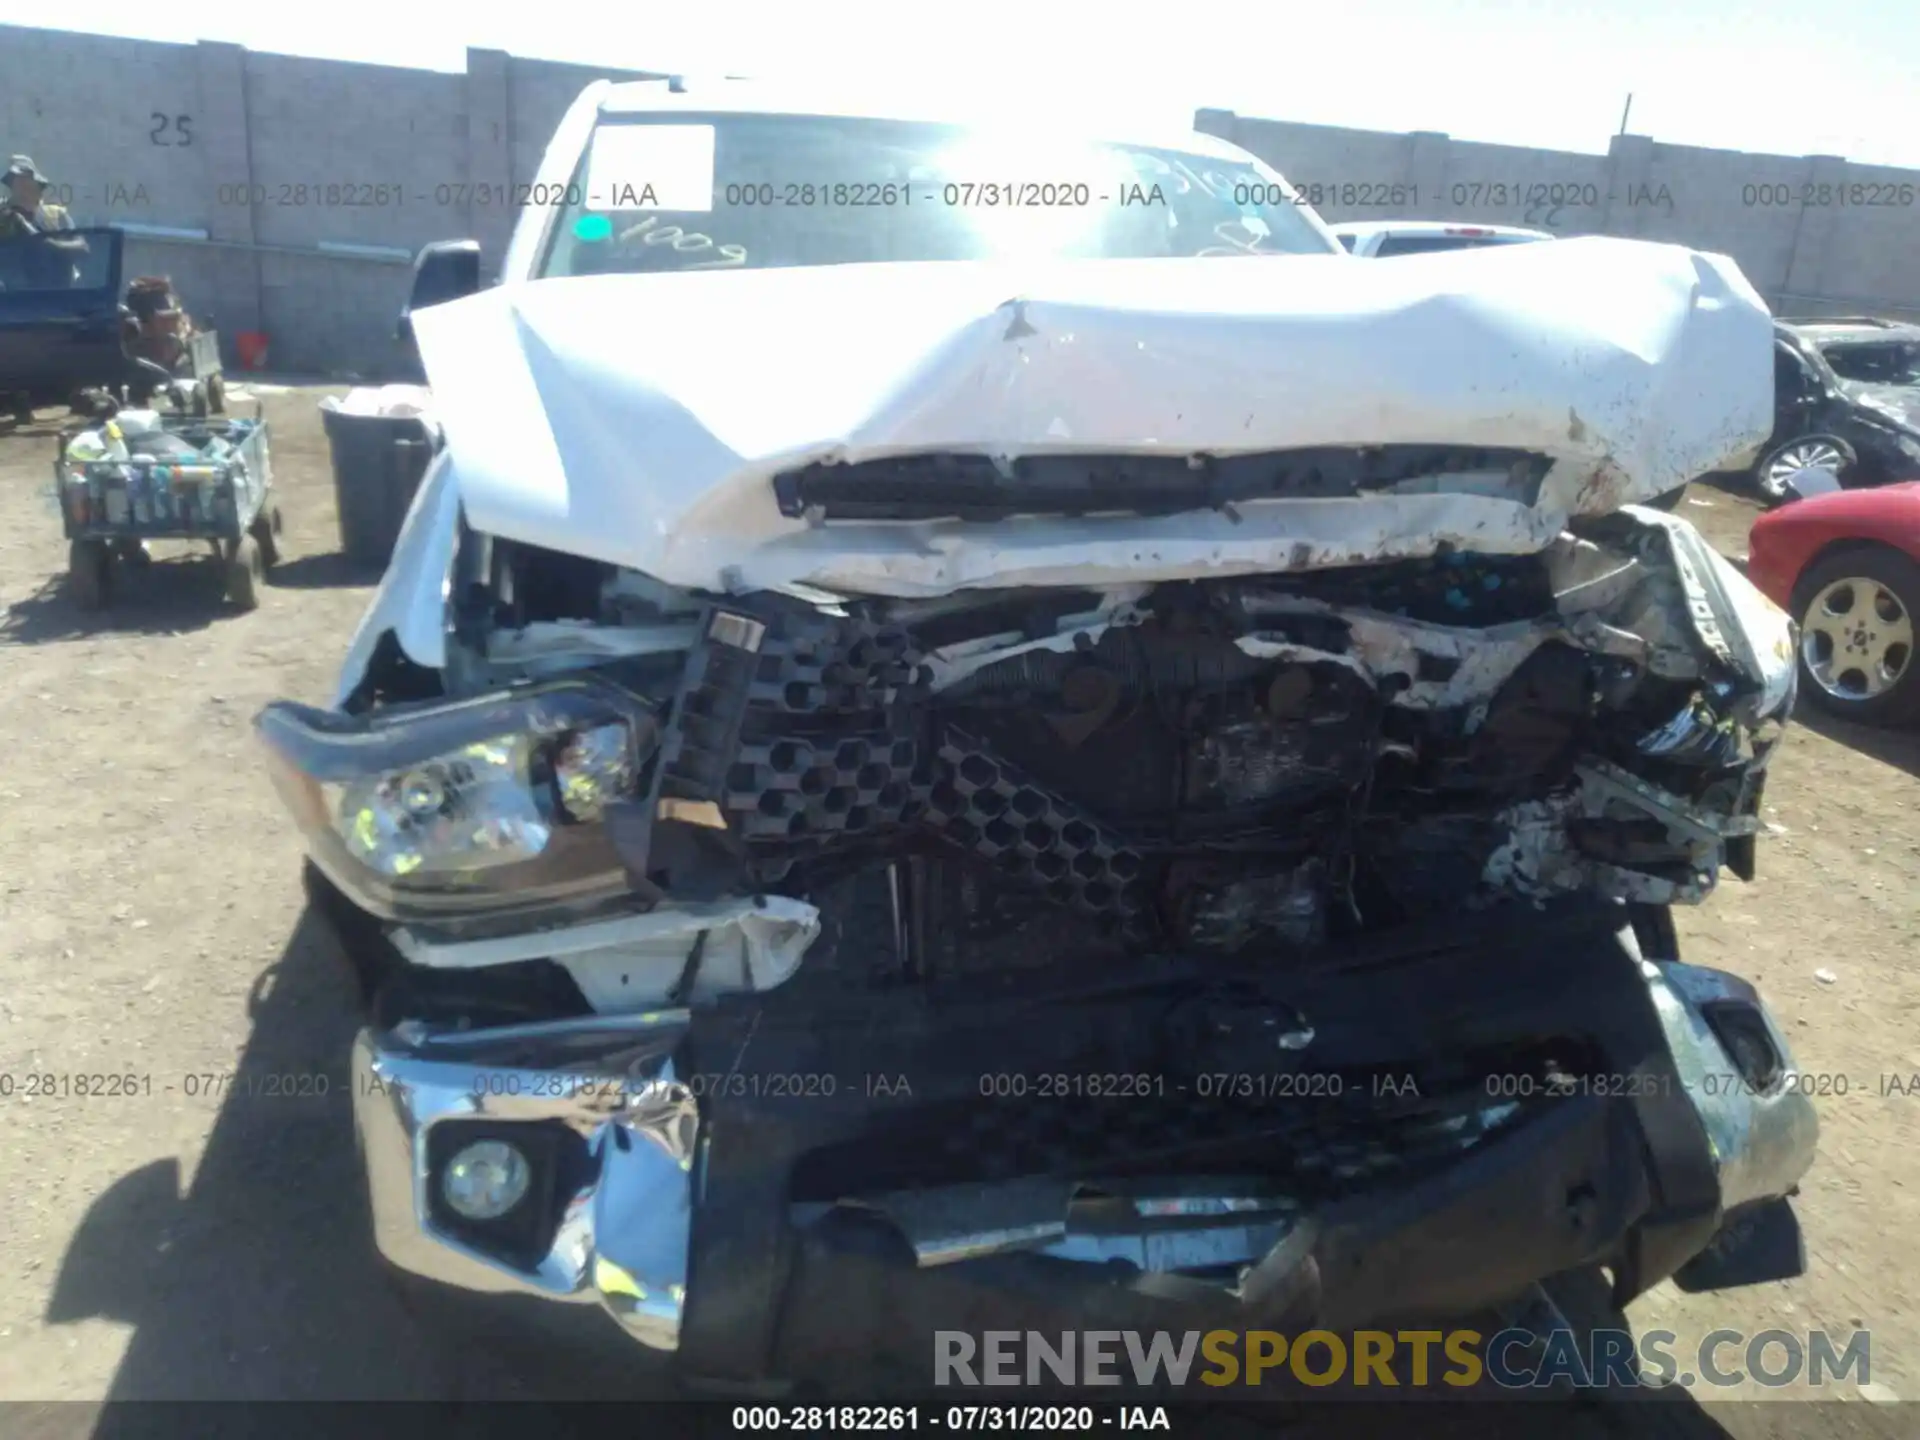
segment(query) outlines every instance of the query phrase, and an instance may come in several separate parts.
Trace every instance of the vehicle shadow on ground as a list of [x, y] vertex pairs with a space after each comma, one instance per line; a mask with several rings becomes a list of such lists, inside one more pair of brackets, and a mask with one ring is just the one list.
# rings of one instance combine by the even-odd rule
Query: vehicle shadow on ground
[[198, 630], [239, 615], [224, 599], [225, 576], [221, 565], [200, 556], [157, 558], [145, 567], [115, 564], [108, 605], [92, 612], [78, 605], [67, 590], [65, 574], [51, 577], [33, 594], [9, 606], [0, 620], [0, 641], [31, 645], [77, 639], [100, 633], [178, 634]]
[[[252, 1035], [232, 1074], [198, 1082], [225, 1090], [203, 1157], [185, 1189], [177, 1160], [158, 1161], [122, 1178], [93, 1202], [63, 1259], [45, 1320], [56, 1325], [98, 1316], [136, 1327], [108, 1400], [231, 1400], [303, 1398], [429, 1398], [437, 1389], [433, 1360], [397, 1298], [381, 1281], [365, 1217], [344, 1063], [354, 1026], [351, 986], [334, 966], [323, 928], [303, 914], [280, 960], [260, 977], [249, 1000]], [[102, 1413], [96, 1435], [132, 1434], [140, 1427], [137, 1410], [118, 1429], [111, 1408]]]
[[1793, 722], [1868, 757], [1901, 770], [1910, 775], [1920, 778], [1920, 731], [1864, 725], [1833, 717], [1803, 702], [1795, 708]]
[[352, 561], [341, 551], [317, 555], [305, 555], [279, 560], [266, 575], [270, 587], [302, 590], [353, 587], [378, 583], [382, 568]]
[[475, 1336], [409, 1300], [388, 1280], [373, 1244], [352, 1127], [347, 1055], [358, 1020], [357, 996], [330, 930], [309, 911], [303, 912], [278, 961], [259, 977], [249, 1003], [252, 1034], [230, 1077], [201, 1162], [185, 1186], [177, 1160], [158, 1161], [123, 1177], [92, 1203], [63, 1258], [45, 1321], [54, 1326], [99, 1316], [134, 1328], [102, 1409], [77, 1433], [107, 1440], [149, 1436], [155, 1411], [131, 1402], [284, 1400], [523, 1400], [659, 1398], [658, 1385], [637, 1392], [623, 1381], [634, 1369], [632, 1348], [609, 1319], [588, 1307], [556, 1307], [604, 1327], [609, 1346], [590, 1355], [520, 1343], [517, 1332]]

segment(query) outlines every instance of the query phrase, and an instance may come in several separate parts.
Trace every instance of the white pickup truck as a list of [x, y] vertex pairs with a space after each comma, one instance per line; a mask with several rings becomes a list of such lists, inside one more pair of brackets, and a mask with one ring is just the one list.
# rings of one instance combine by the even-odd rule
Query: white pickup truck
[[275, 702], [256, 728], [315, 865], [309, 884], [371, 998], [352, 1088], [380, 1250], [405, 1272], [453, 1287], [594, 1304], [692, 1380], [762, 1395], [794, 1378], [871, 1399], [889, 1372], [924, 1381], [939, 1332], [978, 1321], [1011, 1330], [1354, 1326], [1505, 1305], [1559, 1272], [1607, 1264], [1622, 1302], [1680, 1269], [1707, 1287], [1811, 1163], [1816, 1120], [1778, 1027], [1745, 981], [1680, 962], [1667, 905], [1700, 903], [1726, 868], [1750, 878], [1767, 759], [1794, 699], [1791, 626], [1685, 523], [1638, 507], [1769, 430], [1773, 334], [1765, 307], [1726, 257], [1614, 239], [1360, 266], [1274, 171], [1204, 135], [1059, 127], [878, 108], [745, 86], [597, 85], [562, 120], [491, 289], [469, 243], [423, 254], [411, 314], [448, 445], [424, 481], [329, 706]]

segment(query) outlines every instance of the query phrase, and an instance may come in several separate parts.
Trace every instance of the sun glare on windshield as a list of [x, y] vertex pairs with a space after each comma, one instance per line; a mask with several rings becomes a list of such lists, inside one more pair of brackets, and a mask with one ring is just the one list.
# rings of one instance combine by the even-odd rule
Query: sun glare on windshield
[[935, 155], [931, 169], [943, 203], [963, 217], [987, 253], [999, 258], [1080, 253], [1095, 242], [1128, 175], [1120, 158], [1111, 148], [1087, 144], [1036, 146], [1030, 134], [1018, 139], [974, 136]]

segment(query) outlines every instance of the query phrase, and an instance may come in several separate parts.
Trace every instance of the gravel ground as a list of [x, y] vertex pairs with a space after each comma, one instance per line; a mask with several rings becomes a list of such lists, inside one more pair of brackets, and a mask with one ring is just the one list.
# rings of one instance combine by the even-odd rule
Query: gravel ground
[[[107, 618], [82, 616], [59, 593], [65, 546], [44, 494], [58, 416], [0, 438], [0, 970], [0, 1073], [15, 1083], [0, 1105], [0, 1399], [485, 1398], [571, 1394], [581, 1375], [560, 1355], [452, 1347], [398, 1303], [379, 1275], [365, 1230], [342, 1064], [353, 1021], [346, 979], [301, 912], [297, 841], [256, 760], [248, 720], [264, 701], [284, 694], [322, 702], [371, 585], [338, 557], [328, 463], [312, 387], [265, 391], [287, 524], [283, 559], [254, 614], [226, 609], [213, 566], [169, 557], [133, 579]], [[1887, 1091], [1882, 1076], [1920, 1076], [1919, 985], [1910, 970], [1920, 919], [1920, 739], [1819, 725], [1798, 729], [1775, 767], [1759, 883], [1726, 887], [1679, 921], [1688, 957], [1752, 977], [1786, 1020], [1805, 1070], [1847, 1090], [1824, 1100], [1821, 1154], [1799, 1202], [1812, 1265], [1799, 1281], [1695, 1297], [1662, 1289], [1632, 1307], [1635, 1327], [1672, 1329], [1688, 1344], [1717, 1328], [1872, 1330], [1873, 1396], [1920, 1394], [1920, 1264], [1896, 1237], [1920, 1230], [1919, 1102]], [[1904, 1407], [1804, 1402], [1796, 1405], [1663, 1404], [1660, 1429], [1735, 1436], [1900, 1433]], [[1754, 509], [1739, 497], [1698, 485], [1681, 511], [1737, 555]], [[1555, 1424], [1566, 1434], [1646, 1433], [1653, 1409], [1620, 1406]], [[28, 1076], [127, 1076], [118, 1094], [28, 1093]], [[25, 1410], [0, 1421], [5, 1433], [89, 1433], [93, 1420], [76, 1406], [26, 1424]]]

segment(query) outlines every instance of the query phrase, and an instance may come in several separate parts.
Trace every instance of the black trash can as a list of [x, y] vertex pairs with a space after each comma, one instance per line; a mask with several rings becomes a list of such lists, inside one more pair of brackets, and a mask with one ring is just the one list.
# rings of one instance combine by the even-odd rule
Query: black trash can
[[330, 445], [341, 548], [355, 566], [386, 567], [404, 520], [420, 482], [441, 443], [437, 428], [416, 416], [368, 416], [322, 407], [322, 420]]

